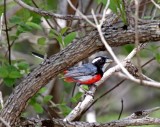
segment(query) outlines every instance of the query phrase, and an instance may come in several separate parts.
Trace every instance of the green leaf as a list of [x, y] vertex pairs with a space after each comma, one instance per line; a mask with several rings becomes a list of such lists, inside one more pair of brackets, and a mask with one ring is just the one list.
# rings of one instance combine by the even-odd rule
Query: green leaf
[[[118, 10], [117, 3], [116, 1], [118, 0], [111, 0], [110, 3], [109, 7], [114, 13], [118, 14]], [[105, 3], [105, 5], [106, 5], [106, 4]]]
[[16, 78], [14, 79], [18, 78], [21, 78], [22, 76], [19, 71], [12, 71], [10, 72], [8, 77], [11, 78]]
[[57, 105], [61, 110], [64, 116], [68, 115], [72, 110], [72, 109], [65, 104], [61, 104]]
[[73, 103], [77, 103], [81, 98], [83, 94], [84, 93], [78, 92], [75, 96], [71, 98], [71, 102]]
[[4, 78], [3, 80], [5, 84], [9, 87], [12, 87], [16, 80], [17, 79], [11, 78]]
[[49, 38], [54, 38], [52, 37], [56, 38], [54, 37], [59, 35], [60, 34], [56, 31], [57, 30], [51, 29], [49, 33]]
[[23, 29], [25, 32], [28, 31], [32, 31], [32, 27], [29, 25], [23, 23], [19, 25], [23, 28]]
[[97, 2], [98, 4], [103, 3], [105, 6], [107, 2], [107, 0], [97, 0]]
[[65, 27], [60, 30], [61, 35], [63, 35], [69, 28], [70, 27]]
[[133, 50], [134, 46], [134, 45], [127, 44], [129, 45], [125, 45], [124, 48], [127, 53], [129, 53]]
[[57, 5], [59, 4], [58, 1], [59, 0], [53, 0], [55, 1], [51, 0], [47, 0], [45, 1], [46, 3], [46, 8], [44, 9], [49, 10], [57, 10]]
[[8, 77], [9, 72], [8, 72], [7, 68], [2, 66], [1, 68], [0, 66], [0, 76], [1, 78], [5, 78]]
[[16, 12], [16, 16], [20, 17], [21, 18], [21, 22], [25, 23], [28, 19], [29, 17], [30, 19], [30, 11], [27, 10], [23, 8], [22, 8], [17, 11]]
[[29, 64], [24, 61], [22, 61], [18, 63], [17, 64], [18, 69], [23, 70], [27, 70], [29, 68]]
[[44, 87], [42, 88], [37, 92], [41, 94], [45, 92], [47, 89], [48, 88]]
[[14, 17], [11, 17], [9, 21], [10, 21], [10, 23], [18, 24], [22, 21], [20, 17], [16, 16], [12, 16]]
[[38, 103], [34, 103], [33, 106], [34, 110], [38, 113], [42, 114], [43, 112], [44, 111], [42, 106]]
[[20, 26], [18, 26], [17, 29], [16, 35], [19, 36], [17, 35], [21, 35], [20, 34], [25, 32], [24, 28]]
[[61, 35], [57, 36], [55, 36], [55, 37], [60, 44], [63, 44], [63, 40]]
[[43, 100], [44, 103], [48, 103], [53, 97], [54, 96], [48, 95], [44, 97]]
[[37, 43], [40, 45], [45, 45], [46, 42], [46, 38], [45, 37], [41, 37], [40, 39], [39, 37]]
[[89, 87], [87, 85], [83, 85], [82, 88], [87, 91], [89, 90]]
[[27, 31], [31, 31], [32, 29], [29, 25], [21, 23], [17, 28], [16, 36], [17, 35], [18, 37], [18, 35]]
[[124, 24], [127, 24], [126, 14], [123, 2], [121, 1], [123, 0], [116, 0], [118, 9], [121, 14], [121, 17]]
[[[116, 1], [118, 0], [110, 0], [110, 4], [109, 7], [113, 12], [117, 14], [118, 12], [117, 6], [117, 2]], [[100, 4], [102, 3], [104, 6], [106, 5], [108, 0], [97, 0], [97, 3]]]
[[26, 22], [26, 26], [27, 25], [35, 29], [42, 30], [41, 26], [40, 25], [33, 22]]
[[65, 45], [66, 46], [74, 40], [76, 36], [76, 32], [71, 32], [73, 33], [69, 33], [66, 37], [65, 35], [64, 41]]
[[37, 104], [36, 99], [34, 95], [31, 99], [30, 98], [28, 102], [30, 105], [34, 105], [36, 102]]

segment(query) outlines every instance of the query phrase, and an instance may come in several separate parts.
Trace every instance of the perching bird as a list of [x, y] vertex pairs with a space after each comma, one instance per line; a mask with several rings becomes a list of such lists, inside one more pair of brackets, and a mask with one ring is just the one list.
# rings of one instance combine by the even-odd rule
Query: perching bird
[[83, 64], [80, 66], [76, 67], [72, 67], [70, 68], [66, 71], [65, 72], [64, 77], [65, 81], [72, 82], [74, 82], [78, 84], [79, 85], [93, 85], [102, 78], [104, 72], [107, 66], [112, 62], [114, 61], [104, 56], [99, 56], [95, 58], [91, 63]]
[[[113, 60], [105, 56], [99, 56], [94, 59], [93, 59], [91, 63], [83, 64], [80, 66], [76, 67], [72, 67], [65, 71], [64, 73], [64, 77], [63, 77], [65, 81], [70, 82], [74, 82], [78, 84], [79, 85], [93, 85], [102, 78], [104, 72], [107, 66], [112, 62], [113, 62]], [[42, 59], [44, 58], [44, 56], [40, 54], [33, 52], [32, 53], [33, 55]]]

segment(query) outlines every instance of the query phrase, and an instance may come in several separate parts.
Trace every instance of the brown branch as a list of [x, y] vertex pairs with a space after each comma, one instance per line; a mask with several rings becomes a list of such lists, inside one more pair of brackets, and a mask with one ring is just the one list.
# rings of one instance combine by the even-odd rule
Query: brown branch
[[78, 127], [82, 126], [91, 127], [118, 127], [131, 126], [135, 126], [150, 125], [160, 125], [160, 120], [159, 118], [145, 117], [141, 119], [130, 119], [113, 121], [108, 123], [101, 124], [97, 123], [93, 123], [79, 122], [65, 122], [59, 121], [57, 120], [53, 122], [55, 122], [54, 125], [57, 125], [69, 127]]
[[30, 125], [32, 127], [33, 125], [33, 127], [39, 124], [41, 124], [43, 126], [50, 126], [63, 127], [61, 126], [70, 127], [102, 127], [116, 127], [133, 126], [150, 125], [160, 125], [160, 119], [158, 118], [147, 117], [150, 115], [150, 114], [160, 109], [160, 107], [155, 107], [155, 108], [144, 110], [137, 111], [133, 113], [127, 117], [124, 118], [119, 120], [113, 121], [106, 123], [101, 124], [97, 123], [80, 122], [66, 122], [60, 119], [44, 120], [37, 119], [31, 120], [27, 120], [20, 123], [21, 126], [26, 126]]
[[[24, 8], [25, 8], [42, 16], [48, 16], [52, 18], [56, 18], [64, 20], [84, 20], [82, 17], [73, 15], [64, 15], [58, 14], [51, 12], [46, 11], [41, 9], [35, 8], [31, 6], [28, 5], [21, 0], [14, 0], [15, 2]], [[92, 19], [93, 19], [92, 15], [88, 15], [87, 18]], [[101, 18], [101, 15], [98, 15], [95, 17], [100, 18]]]
[[160, 125], [160, 119], [158, 118], [146, 117], [148, 116], [144, 115], [145, 113], [148, 114], [148, 111], [151, 112], [150, 113], [154, 111], [154, 109], [157, 109], [155, 108], [154, 107], [153, 111], [147, 110], [142, 111], [138, 111], [132, 114], [128, 117], [124, 118], [120, 120], [113, 121], [106, 123], [101, 124], [97, 123], [80, 122], [66, 122], [60, 119], [44, 120], [36, 120], [38, 119], [32, 120], [28, 120], [21, 123], [20, 125], [23, 125], [24, 127], [28, 125], [31, 125], [29, 126], [33, 127], [39, 124], [40, 122], [42, 126], [50, 126], [63, 127], [61, 126], [70, 127], [85, 127], [83, 126], [88, 127], [119, 127], [130, 126], [134, 126], [151, 125]]

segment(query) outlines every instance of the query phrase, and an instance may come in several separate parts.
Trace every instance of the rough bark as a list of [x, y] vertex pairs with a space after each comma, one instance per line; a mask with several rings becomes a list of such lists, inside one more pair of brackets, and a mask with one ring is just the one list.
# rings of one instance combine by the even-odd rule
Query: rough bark
[[29, 125], [31, 126], [29, 127], [35, 127], [37, 123], [38, 124], [39, 124], [43, 126], [52, 127], [117, 127], [134, 126], [151, 125], [159, 125], [160, 123], [160, 119], [158, 118], [146, 117], [142, 117], [144, 118], [134, 119], [125, 119], [125, 118], [123, 119], [110, 122], [106, 123], [96, 123], [80, 122], [64, 122], [64, 121], [60, 119], [44, 120], [34, 120], [26, 122], [22, 125], [25, 125], [22, 127], [28, 127], [26, 126], [30, 124], [28, 123], [33, 123]]
[[[46, 84], [53, 78], [60, 73], [69, 67], [74, 65], [76, 63], [89, 56], [95, 52], [100, 50], [104, 50], [103, 44], [101, 43], [99, 38], [98, 33], [95, 29], [92, 32], [85, 37], [72, 43], [63, 50], [47, 59], [42, 63], [32, 72], [26, 77], [23, 80], [15, 89], [5, 104], [4, 108], [1, 110], [0, 115], [6, 122], [8, 122], [11, 126], [14, 125], [21, 113], [27, 105], [27, 101], [42, 87]], [[122, 28], [104, 27], [106, 28], [103, 28], [105, 38], [110, 45], [111, 46], [120, 46], [131, 43], [134, 43], [135, 39], [135, 33], [134, 29], [123, 30]], [[159, 22], [157, 21], [153, 21], [155, 22], [149, 22], [138, 26], [139, 30], [139, 42], [142, 43], [152, 41], [159, 41], [160, 39]]]

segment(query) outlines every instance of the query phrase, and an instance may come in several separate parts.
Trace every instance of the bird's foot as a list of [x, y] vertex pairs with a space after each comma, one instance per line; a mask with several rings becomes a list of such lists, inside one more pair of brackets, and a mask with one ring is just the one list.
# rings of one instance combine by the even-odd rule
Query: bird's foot
[[[89, 91], [85, 89], [83, 87], [82, 88], [80, 83], [76, 83], [76, 84], [80, 89], [81, 90], [83, 91], [85, 96], [88, 95], [92, 96], [93, 97], [94, 97], [94, 93], [93, 95], [92, 91]], [[95, 84], [91, 85], [97, 88], [97, 86]], [[92, 86], [87, 86], [90, 87]]]
[[94, 95], [92, 91], [86, 91], [85, 94], [85, 96], [89, 95], [93, 97], [94, 99]]

